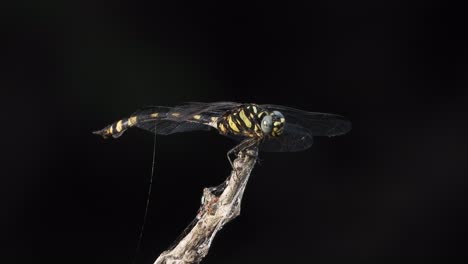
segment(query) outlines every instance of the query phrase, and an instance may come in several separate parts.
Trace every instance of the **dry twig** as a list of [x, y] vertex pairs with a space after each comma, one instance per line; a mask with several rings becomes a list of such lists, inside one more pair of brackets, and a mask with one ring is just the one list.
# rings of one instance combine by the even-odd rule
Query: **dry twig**
[[170, 250], [165, 251], [156, 259], [155, 264], [186, 264], [199, 263], [207, 255], [212, 241], [216, 234], [225, 224], [239, 215], [242, 197], [251, 172], [256, 162], [258, 150], [257, 147], [253, 147], [239, 152], [238, 156], [233, 163], [234, 167], [230, 175], [225, 182], [218, 186], [204, 189], [201, 206], [194, 223], [188, 227], [191, 228]]

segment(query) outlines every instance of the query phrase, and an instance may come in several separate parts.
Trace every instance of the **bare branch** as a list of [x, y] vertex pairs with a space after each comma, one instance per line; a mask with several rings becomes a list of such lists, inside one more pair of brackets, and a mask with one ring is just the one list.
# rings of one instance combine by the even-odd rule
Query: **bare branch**
[[225, 182], [218, 186], [204, 189], [202, 200], [202, 204], [194, 221], [188, 228], [191, 227], [181, 239], [169, 250], [165, 251], [156, 259], [155, 264], [186, 264], [199, 263], [207, 254], [213, 239], [218, 231], [228, 222], [237, 217], [240, 213], [240, 207], [243, 194], [252, 170], [256, 162], [258, 150], [257, 147], [253, 147], [239, 152], [238, 157], [233, 161], [234, 168]]

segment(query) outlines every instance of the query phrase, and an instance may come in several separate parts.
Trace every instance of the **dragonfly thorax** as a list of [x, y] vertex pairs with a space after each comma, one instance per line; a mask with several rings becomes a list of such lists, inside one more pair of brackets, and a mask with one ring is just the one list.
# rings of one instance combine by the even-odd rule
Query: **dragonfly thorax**
[[278, 111], [268, 111], [255, 104], [245, 104], [229, 112], [217, 121], [217, 128], [221, 134], [229, 134], [237, 136], [253, 137], [260, 138], [276, 137], [282, 134], [285, 121], [285, 119], [282, 113]]

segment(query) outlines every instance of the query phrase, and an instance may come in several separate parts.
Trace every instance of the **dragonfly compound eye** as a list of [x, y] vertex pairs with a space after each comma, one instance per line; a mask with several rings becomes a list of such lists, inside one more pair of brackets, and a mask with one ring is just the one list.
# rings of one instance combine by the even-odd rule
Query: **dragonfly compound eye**
[[273, 111], [271, 116], [272, 118], [272, 126], [273, 124], [272, 131], [272, 136], [277, 136], [282, 135], [285, 122], [285, 120], [284, 116], [281, 112], [277, 111]]
[[273, 120], [271, 115], [267, 115], [262, 119], [261, 123], [261, 127], [262, 131], [266, 134], [268, 134], [272, 131], [273, 125]]

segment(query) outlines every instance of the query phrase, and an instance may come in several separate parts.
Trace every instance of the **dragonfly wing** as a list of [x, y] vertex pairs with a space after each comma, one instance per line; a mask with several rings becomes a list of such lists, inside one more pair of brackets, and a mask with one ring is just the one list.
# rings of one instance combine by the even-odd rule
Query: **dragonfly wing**
[[342, 116], [334, 114], [313, 112], [309, 112], [289, 107], [278, 105], [263, 105], [261, 106], [269, 111], [277, 110], [281, 112], [285, 116], [286, 124], [291, 124], [296, 125], [289, 127], [296, 129], [296, 126], [302, 127], [304, 131], [305, 130], [310, 132], [312, 136], [335, 136], [342, 135], [350, 131], [351, 127], [351, 122]]
[[170, 112], [167, 117], [173, 120], [184, 121], [190, 119], [196, 115], [200, 115], [208, 117], [219, 117], [227, 111], [233, 109], [237, 107], [242, 104], [231, 102], [216, 102], [212, 103], [194, 102], [188, 102], [171, 108]]
[[277, 137], [272, 137], [264, 139], [261, 143], [259, 147], [261, 151], [270, 152], [290, 152], [301, 151], [306, 149], [312, 146], [313, 142], [313, 137], [311, 133], [300, 126], [293, 124], [286, 123], [283, 134]]
[[135, 126], [144, 130], [161, 135], [167, 135], [175, 133], [202, 130], [210, 130], [209, 126], [200, 123], [190, 122], [185, 122], [181, 119], [172, 119], [168, 118], [169, 114], [173, 109], [168, 107], [158, 106], [149, 106], [151, 107], [146, 107], [135, 112], [133, 115], [138, 117], [138, 121]]
[[136, 127], [140, 128], [147, 131], [161, 135], [168, 135], [176, 133], [194, 131], [204, 131], [209, 130], [212, 128], [204, 124], [194, 123], [180, 122], [168, 120], [153, 120], [146, 122], [137, 124]]
[[175, 133], [195, 131], [204, 131], [212, 129], [206, 122], [198, 121], [193, 119], [194, 116], [199, 115], [204, 117], [203, 120], [208, 120], [212, 117], [218, 117], [228, 110], [239, 105], [238, 103], [226, 102], [208, 103], [192, 102], [173, 107], [154, 106], [147, 107], [139, 110], [132, 115], [140, 117], [139, 121], [135, 126], [148, 131], [162, 135], [167, 135]]
[[[270, 152], [294, 152], [304, 150], [312, 146], [313, 142], [313, 137], [309, 131], [305, 130], [300, 126], [286, 123], [285, 126], [289, 128], [284, 130], [286, 131], [281, 135], [282, 136], [266, 138], [260, 142], [259, 147], [259, 151]], [[227, 137], [239, 142], [245, 140], [247, 137], [236, 135], [226, 135]]]

